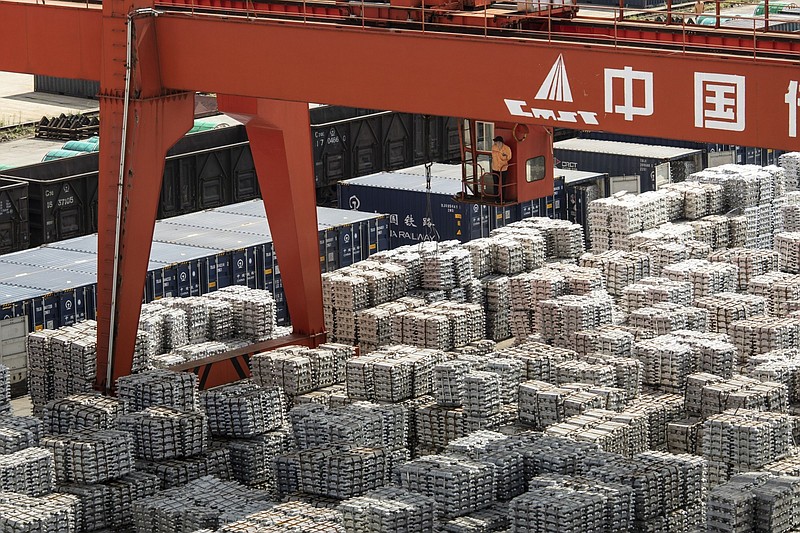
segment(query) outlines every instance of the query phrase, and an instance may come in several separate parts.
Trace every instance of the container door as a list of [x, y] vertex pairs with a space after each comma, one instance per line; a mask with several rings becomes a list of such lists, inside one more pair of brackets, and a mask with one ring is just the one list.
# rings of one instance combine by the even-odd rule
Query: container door
[[611, 193], [612, 195], [622, 191], [626, 191], [630, 193], [638, 194], [640, 191], [640, 175], [628, 175], [626, 176], [616, 176], [610, 177], [611, 189]]
[[375, 225], [376, 227], [376, 241], [377, 247], [373, 252], [371, 248], [371, 253], [378, 252], [390, 249], [391, 245], [389, 226], [389, 218], [385, 216], [376, 219]]
[[0, 363], [9, 368], [10, 374], [10, 382], [15, 383], [24, 380], [27, 374], [27, 362], [26, 339], [28, 331], [26, 318], [23, 316], [14, 318], [10, 318], [6, 320], [0, 320]]
[[348, 225], [352, 240], [353, 259], [353, 263], [358, 262], [367, 257], [367, 251], [362, 249], [362, 236], [368, 231], [366, 228], [366, 222], [362, 221], [360, 222], [356, 222]]
[[217, 290], [234, 284], [233, 263], [233, 259], [231, 253], [227, 252], [222, 254], [217, 254], [216, 279], [217, 282], [215, 286], [209, 286], [209, 290]]
[[266, 243], [264, 246], [264, 258], [262, 267], [263, 277], [263, 289], [273, 293], [274, 289], [274, 252], [272, 243]]
[[178, 297], [187, 297], [199, 294], [199, 270], [197, 261], [189, 261], [175, 265], [175, 271], [176, 293]]
[[232, 184], [233, 186], [232, 197], [235, 202], [241, 202], [261, 197], [259, 191], [259, 187], [251, 152], [249, 145], [231, 148], [232, 170]]
[[384, 170], [395, 170], [408, 167], [413, 165], [411, 122], [411, 115], [404, 113], [390, 113], [392, 114], [382, 115], [383, 151], [383, 156]]
[[380, 150], [382, 146], [381, 137], [381, 116], [363, 117], [353, 121], [350, 128], [352, 152], [350, 157], [352, 161], [352, 175], [356, 177], [374, 173], [380, 170], [381, 163]]
[[671, 171], [671, 167], [670, 162], [665, 162], [655, 167], [655, 189], [657, 190], [663, 187], [663, 186], [672, 182]]
[[91, 292], [91, 286], [84, 287], [80, 287], [75, 290], [75, 318], [76, 322], [80, 322], [87, 319], [86, 312], [86, 306], [87, 294]]
[[76, 297], [74, 288], [58, 293], [59, 310], [60, 320], [60, 326], [68, 326], [74, 324], [76, 320], [75, 317], [75, 306]]
[[339, 266], [344, 267], [352, 265], [354, 261], [353, 240], [353, 233], [351, 224], [346, 226], [338, 226], [332, 229], [336, 231], [338, 235], [339, 251]]
[[155, 299], [159, 299], [162, 297], [177, 297], [177, 270], [176, 265], [170, 265], [162, 269], [163, 277], [163, 291], [161, 295], [157, 294], [155, 295]]
[[59, 327], [58, 313], [59, 311], [59, 297], [53, 294], [50, 294], [32, 299], [33, 313], [33, 324], [35, 330], [48, 329], [55, 329]]
[[736, 161], [736, 152], [734, 151], [725, 150], [723, 151], [708, 152], [708, 167], [713, 167], [720, 166], [726, 164], [734, 164]]

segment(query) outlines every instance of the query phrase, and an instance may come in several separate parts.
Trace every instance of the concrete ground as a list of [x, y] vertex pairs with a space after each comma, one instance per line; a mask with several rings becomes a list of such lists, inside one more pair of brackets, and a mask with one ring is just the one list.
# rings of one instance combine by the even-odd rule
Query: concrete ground
[[32, 406], [30, 396], [26, 395], [12, 400], [11, 402], [12, 410], [12, 414], [16, 416], [32, 416]]
[[65, 142], [64, 140], [41, 139], [30, 137], [0, 143], [0, 165], [17, 166], [24, 166], [41, 162], [43, 158], [48, 151], [61, 148]]
[[95, 100], [34, 92], [34, 79], [32, 75], [0, 72], [0, 127], [39, 120], [44, 116], [57, 116], [62, 113], [72, 114], [97, 110], [99, 103]]

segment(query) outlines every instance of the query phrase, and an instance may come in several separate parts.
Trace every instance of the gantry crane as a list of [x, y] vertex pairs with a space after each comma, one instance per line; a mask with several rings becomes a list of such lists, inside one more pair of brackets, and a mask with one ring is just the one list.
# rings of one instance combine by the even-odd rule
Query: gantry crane
[[[432, 1], [296, 0], [104, 0], [102, 5], [51, 0], [0, 0], [0, 70], [100, 80], [101, 138], [99, 186], [98, 357], [97, 389], [107, 390], [130, 369], [166, 151], [192, 126], [193, 91], [217, 92], [220, 109], [246, 124], [295, 333], [275, 343], [302, 342], [313, 346], [324, 339], [312, 155], [307, 102], [460, 117], [492, 122], [514, 140], [518, 161], [513, 179], [517, 201], [544, 195], [552, 183], [552, 126], [792, 150], [797, 148], [797, 114], [800, 103], [800, 37], [772, 32], [754, 25], [752, 31], [688, 26], [670, 15], [664, 24], [577, 17], [572, 3], [527, 2], [520, 7], [477, 0]], [[194, 364], [207, 386], [246, 375], [246, 350]]]

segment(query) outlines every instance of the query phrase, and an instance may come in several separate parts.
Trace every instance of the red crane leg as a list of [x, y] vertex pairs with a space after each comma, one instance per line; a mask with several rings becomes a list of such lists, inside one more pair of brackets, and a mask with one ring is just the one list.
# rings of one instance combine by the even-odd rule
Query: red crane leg
[[[118, 376], [130, 375], [147, 268], [161, 188], [166, 151], [192, 127], [194, 104], [192, 94], [182, 93], [177, 95], [130, 101], [128, 114], [121, 216], [118, 274], [116, 280], [113, 275], [120, 157], [120, 142], [123, 125], [123, 99], [117, 98], [101, 97], [101, 136], [104, 140], [100, 153], [100, 165], [98, 199], [98, 275], [97, 316], [98, 328], [96, 389], [109, 392]], [[114, 282], [117, 286], [114, 332], [111, 331], [110, 314]], [[109, 343], [113, 346], [111, 362], [107, 359]], [[109, 366], [111, 367], [111, 382], [107, 381]]]
[[308, 105], [304, 103], [218, 95], [218, 108], [245, 123], [273, 240], [276, 255], [279, 259], [280, 272], [295, 334], [318, 337], [318, 342], [324, 342], [324, 329], [314, 173]]

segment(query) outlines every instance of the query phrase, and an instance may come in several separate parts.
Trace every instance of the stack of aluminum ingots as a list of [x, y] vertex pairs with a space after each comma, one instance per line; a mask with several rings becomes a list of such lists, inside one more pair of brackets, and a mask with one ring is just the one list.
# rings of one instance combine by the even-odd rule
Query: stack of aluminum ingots
[[746, 363], [748, 358], [752, 356], [776, 350], [794, 348], [800, 338], [800, 318], [790, 317], [783, 318], [777, 317], [753, 317], [748, 319], [736, 321], [731, 324], [730, 335], [737, 348], [741, 364]]
[[495, 468], [491, 465], [455, 457], [439, 455], [429, 455], [411, 461], [399, 466], [396, 471], [402, 488], [431, 497], [438, 505], [437, 510], [440, 515], [447, 518], [461, 516], [491, 505], [495, 495]]
[[621, 308], [629, 312], [641, 308], [664, 302], [679, 304], [693, 301], [693, 288], [691, 283], [682, 281], [676, 281], [665, 278], [647, 277], [626, 286], [622, 290]]
[[791, 232], [800, 231], [800, 192], [796, 191], [786, 193], [785, 199], [787, 203], [781, 207], [781, 214], [783, 218], [784, 231]]
[[649, 429], [648, 444], [649, 449], [663, 449], [666, 445], [667, 425], [671, 422], [682, 419], [686, 417], [684, 396], [679, 394], [655, 393], [644, 393], [625, 407], [628, 412], [644, 414], [647, 418], [647, 425]]
[[221, 439], [214, 442], [217, 444], [223, 446], [228, 450], [230, 457], [232, 478], [244, 485], [258, 487], [272, 494], [278, 494], [277, 479], [273, 463], [275, 458], [294, 450], [295, 444], [292, 432], [285, 426], [276, 430], [252, 437], [243, 439]]
[[146, 372], [120, 377], [117, 382], [117, 395], [128, 407], [131, 412], [140, 411], [152, 406], [159, 406], [172, 408], [181, 411], [192, 411], [198, 408], [198, 389], [197, 376], [187, 372], [176, 372], [165, 370], [151, 370]]
[[527, 379], [544, 381], [555, 384], [557, 374], [556, 365], [562, 362], [577, 359], [577, 353], [568, 349], [551, 346], [547, 344], [531, 341], [496, 352], [500, 357], [519, 359], [526, 365], [525, 375]]
[[526, 270], [526, 261], [525, 252], [518, 241], [506, 235], [492, 238], [492, 261], [495, 271], [501, 274], [512, 275], [518, 274]]
[[567, 287], [566, 294], [579, 295], [590, 295], [596, 291], [605, 291], [606, 286], [605, 281], [605, 277], [601, 269], [595, 268], [578, 266], [573, 263], [564, 262], [560, 263], [549, 263], [546, 267], [546, 271], [554, 271], [560, 273], [564, 278]]
[[232, 522], [238, 518], [243, 518], [259, 509], [265, 510], [275, 505], [269, 501], [269, 495], [265, 492], [244, 487], [235, 482], [221, 480], [211, 477], [202, 477], [182, 487], [162, 491], [133, 503], [133, 520], [136, 531], [145, 531], [155, 533], [172, 533], [182, 531], [195, 531], [209, 527], [216, 529], [223, 525], [223, 515]]
[[667, 191], [676, 191], [683, 196], [683, 208], [681, 211], [681, 218], [692, 220], [696, 220], [708, 215], [716, 214], [723, 211], [725, 198], [723, 187], [717, 184], [710, 183], [688, 182], [669, 184], [664, 187]]
[[574, 259], [580, 256], [585, 250], [584, 244], [583, 229], [580, 225], [565, 220], [553, 219], [546, 217], [530, 217], [509, 225], [507, 229], [514, 228], [535, 229], [544, 237], [546, 257], [553, 258]]
[[700, 458], [688, 455], [677, 455], [648, 451], [626, 458], [608, 454], [591, 455], [585, 459], [581, 474], [585, 477], [608, 483], [617, 483], [627, 485], [634, 493], [632, 513], [633, 521], [631, 531], [650, 531], [649, 526], [655, 526], [654, 531], [694, 531], [703, 525], [703, 513], [707, 490], [705, 477], [706, 463]]
[[750, 280], [755, 277], [763, 275], [769, 272], [779, 270], [779, 255], [776, 251], [742, 248], [733, 248], [726, 250], [715, 251], [708, 256], [708, 260], [714, 262], [724, 262], [733, 264], [737, 266], [739, 278], [738, 283], [738, 289], [742, 291], [746, 291], [748, 287]]
[[472, 342], [482, 339], [486, 326], [486, 319], [484, 309], [482, 305], [442, 301], [408, 311], [402, 311], [392, 315], [392, 341], [397, 344], [411, 344], [422, 347], [447, 351], [464, 346]]
[[718, 334], [686, 330], [677, 330], [670, 334], [676, 341], [690, 346], [695, 352], [697, 360], [697, 367], [700, 371], [715, 374], [727, 378], [731, 377], [737, 358], [736, 348], [730, 341], [730, 337], [724, 334]]
[[368, 492], [361, 496], [343, 501], [336, 509], [342, 514], [344, 525], [347, 531], [357, 533], [428, 533], [433, 531], [436, 517], [435, 501], [430, 497], [403, 489], [394, 487], [383, 487]]
[[651, 253], [652, 249], [660, 244], [671, 243], [682, 243], [690, 241], [694, 238], [694, 230], [691, 226], [682, 224], [673, 224], [668, 222], [656, 228], [647, 230], [633, 234], [628, 237], [628, 243], [631, 250], [639, 250]]
[[536, 271], [519, 274], [510, 278], [509, 283], [512, 322], [511, 327], [513, 336], [519, 339], [524, 338], [536, 331], [535, 313], [536, 303], [541, 300], [557, 298], [565, 294], [567, 289], [566, 282], [563, 274], [555, 270], [544, 268]]
[[644, 364], [639, 360], [632, 357], [624, 357], [599, 353], [592, 353], [594, 354], [580, 355], [577, 357], [582, 361], [596, 365], [606, 365], [612, 367], [614, 371], [614, 382], [612, 386], [622, 391], [625, 399], [633, 399], [641, 393], [644, 376]]
[[647, 331], [654, 335], [664, 335], [676, 330], [687, 329], [703, 332], [707, 330], [708, 311], [704, 309], [666, 302], [661, 302], [648, 307], [644, 307], [634, 310], [629, 314], [627, 324], [632, 327]]
[[708, 310], [708, 328], [710, 332], [730, 334], [731, 325], [734, 321], [741, 320], [757, 316], [762, 316], [766, 314], [766, 300], [760, 296], [728, 292], [724, 292], [710, 296], [699, 298], [695, 301], [694, 306]]
[[738, 267], [728, 263], [711, 262], [703, 260], [687, 260], [682, 262], [666, 266], [662, 270], [663, 276], [676, 281], [687, 281], [692, 283], [695, 299], [721, 292], [735, 292], [738, 287]]
[[753, 472], [734, 476], [726, 483], [714, 487], [709, 494], [707, 508], [708, 531], [733, 532], [765, 532], [794, 530], [800, 522], [800, 514], [797, 506], [800, 489], [800, 478], [788, 476], [776, 477], [763, 472]]
[[720, 166], [711, 167], [688, 176], [688, 181], [704, 184], [720, 184], [723, 188], [725, 203], [723, 207], [728, 210], [768, 204], [785, 192], [785, 174], [783, 169], [773, 166], [762, 167], [754, 165], [739, 165], [728, 164]]
[[510, 309], [509, 278], [504, 276], [493, 276], [486, 277], [482, 282], [484, 287], [486, 306], [486, 335], [490, 340], [499, 341], [509, 338], [511, 336], [510, 323]]
[[[516, 241], [518, 247], [522, 249], [524, 262], [524, 270], [529, 271], [542, 267], [545, 262], [547, 249], [546, 248], [546, 239], [537, 229], [519, 224], [511, 224], [511, 225], [493, 230], [490, 236], [495, 240], [500, 240], [504, 242], [507, 238]], [[500, 257], [501, 268], [507, 264], [503, 257]], [[510, 271], [502, 273], [510, 274], [515, 273]]]
[[167, 307], [181, 309], [186, 313], [186, 318], [188, 342], [193, 344], [205, 341], [208, 335], [209, 325], [209, 314], [208, 305], [209, 299], [202, 297], [187, 297], [185, 298], [165, 298], [157, 301], [161, 305]]
[[283, 395], [279, 388], [262, 388], [252, 382], [243, 381], [212, 388], [200, 394], [200, 403], [208, 418], [209, 429], [212, 435], [234, 438], [247, 438], [280, 428], [285, 420], [285, 405]]
[[779, 254], [781, 269], [794, 274], [800, 273], [800, 232], [783, 232], [775, 235], [774, 240], [774, 249]]
[[611, 326], [606, 326], [594, 329], [582, 330], [575, 333], [575, 351], [579, 354], [603, 354], [618, 357], [627, 357], [631, 355], [635, 338], [634, 334], [628, 331]]
[[779, 156], [779, 166], [784, 169], [786, 187], [787, 191], [796, 191], [800, 190], [800, 152], [788, 152]]
[[355, 348], [340, 344], [323, 344], [315, 349], [299, 346], [289, 346], [253, 355], [250, 361], [253, 381], [263, 387], [280, 387], [286, 395], [292, 397], [344, 381], [345, 375], [345, 367], [347, 360], [355, 355]]
[[776, 316], [786, 316], [795, 311], [800, 310], [800, 306], [797, 302], [800, 297], [800, 275], [777, 272], [770, 272], [764, 275], [753, 278], [747, 292], [764, 297], [767, 303], [768, 314]]
[[[274, 531], [279, 532], [296, 530], [311, 533], [347, 533], [350, 529], [345, 530], [340, 512], [318, 507], [298, 501], [291, 501], [273, 506], [266, 510], [248, 514], [242, 519], [227, 523], [220, 529], [216, 533], [237, 533], [253, 531]], [[214, 533], [210, 530], [202, 529], [194, 533]]]
[[276, 316], [275, 303], [271, 294], [265, 290], [251, 289], [244, 286], [230, 286], [211, 293], [206, 297], [229, 303], [233, 309], [234, 327], [238, 335], [250, 339], [260, 340], [272, 338], [273, 329], [276, 323]]
[[578, 331], [595, 328], [603, 325], [612, 323], [612, 314], [613, 300], [604, 292], [598, 291], [589, 296], [566, 295], [555, 299], [543, 300], [537, 303], [536, 314], [539, 325], [539, 333], [546, 340], [552, 341], [561, 346], [570, 346], [574, 339], [574, 333]]
[[231, 338], [235, 335], [234, 316], [234, 309], [223, 301], [210, 299], [206, 299], [205, 306], [208, 312], [207, 325], [207, 338], [214, 340], [222, 340]]
[[564, 437], [594, 443], [598, 445], [605, 451], [629, 456], [647, 449], [648, 437], [648, 427], [646, 415], [625, 410], [621, 412], [617, 412], [600, 409], [591, 409], [581, 414], [568, 418], [563, 422], [549, 426], [545, 431], [546, 436]]
[[0, 497], [0, 529], [12, 533], [25, 533], [29, 532], [42, 533], [76, 533], [79, 529], [78, 518], [81, 512], [80, 503], [76, 497], [64, 494], [51, 494], [40, 498], [36, 498], [13, 492], [1, 492]]
[[646, 246], [639, 246], [651, 256], [651, 274], [655, 276], [662, 276], [663, 268], [669, 265], [693, 259], [706, 259], [711, 252], [711, 246], [705, 243], [695, 240], [687, 240], [679, 242], [654, 243]]
[[782, 383], [788, 388], [789, 403], [793, 404], [800, 401], [800, 357], [800, 350], [794, 349], [777, 350], [751, 357], [748, 363], [749, 368], [747, 374], [761, 381], [766, 381]]
[[702, 452], [706, 459], [724, 464], [732, 472], [756, 470], [789, 454], [792, 440], [792, 422], [788, 415], [782, 413], [753, 411], [745, 409], [736, 409], [727, 411], [707, 418], [703, 425]]
[[463, 244], [463, 248], [469, 251], [471, 256], [471, 262], [473, 270], [473, 276], [476, 278], [481, 278], [489, 275], [494, 272], [494, 267], [492, 249], [492, 245], [493, 239], [487, 238], [479, 238], [467, 242]]
[[95, 393], [90, 394], [76, 394], [63, 399], [53, 401], [47, 404], [43, 411], [44, 432], [50, 434], [60, 434], [78, 430], [103, 429], [116, 429], [118, 418], [126, 412], [127, 407], [123, 401]]
[[396, 314], [417, 309], [427, 305], [423, 298], [415, 298], [406, 296], [392, 302], [384, 303], [372, 308], [363, 309], [355, 313], [355, 327], [358, 334], [359, 347], [362, 353], [368, 353], [378, 348], [392, 343], [394, 328], [400, 327], [401, 331], [397, 334], [402, 338], [402, 323], [393, 318]]
[[[610, 482], [608, 483], [589, 478], [549, 474], [536, 477], [530, 480], [531, 492], [516, 500], [512, 508], [519, 513], [516, 528], [521, 529], [525, 526], [530, 530], [542, 531], [548, 528], [553, 531], [588, 531], [588, 524], [594, 522], [597, 527], [591, 531], [609, 532], [616, 531], [629, 531], [633, 526], [634, 493], [630, 487], [622, 484]], [[575, 493], [585, 495], [602, 496], [603, 512], [598, 525], [598, 517], [592, 514], [587, 522], [581, 525], [572, 523], [577, 517], [565, 512], [573, 507], [572, 502], [554, 505], [555, 509], [549, 507], [543, 517], [530, 515], [531, 498], [535, 495], [541, 495], [545, 501], [533, 503], [540, 508], [561, 493], [568, 500], [576, 500]], [[589, 509], [576, 509], [582, 514]], [[561, 524], [557, 529], [556, 522]], [[522, 513], [523, 508], [526, 512]]]
[[405, 345], [392, 345], [366, 355], [349, 359], [346, 365], [346, 378], [348, 394], [353, 399], [371, 400], [397, 402], [431, 393], [433, 381], [433, 370], [436, 364], [444, 359], [443, 352]]
[[556, 364], [554, 369], [555, 373], [555, 383], [560, 385], [574, 382], [591, 384], [602, 386], [612, 387], [616, 385], [616, 372], [613, 366], [601, 363], [591, 363], [584, 360], [572, 360]]
[[599, 269], [603, 271], [608, 292], [614, 296], [621, 296], [624, 287], [650, 275], [650, 256], [642, 252], [625, 252], [617, 250], [611, 250], [606, 252], [596, 253], [587, 253], [582, 255], [579, 260], [580, 266]]
[[97, 431], [82, 431], [61, 435], [46, 436], [41, 438], [41, 445], [52, 452], [55, 457], [54, 461], [57, 481], [67, 483], [94, 484], [116, 479], [131, 473], [133, 466], [133, 438], [129, 433], [113, 430], [101, 430]]
[[0, 454], [8, 454], [16, 452], [26, 448], [38, 446], [40, 436], [42, 432], [42, 421], [36, 417], [4, 415], [0, 417]]
[[571, 383], [558, 386], [543, 382], [535, 381], [528, 381], [521, 384], [519, 388], [519, 410], [518, 414], [520, 422], [538, 429], [543, 429], [553, 424], [560, 423], [571, 417], [582, 414], [591, 409], [611, 409], [620, 410], [625, 397], [619, 391], [612, 388], [598, 387], [580, 383]]
[[644, 384], [654, 387], [666, 392], [682, 393], [686, 386], [687, 377], [696, 371], [698, 363], [697, 353], [690, 344], [683, 342], [680, 337], [669, 335], [663, 335], [653, 339], [637, 342], [634, 348], [634, 354], [644, 365]]
[[432, 290], [448, 290], [460, 286], [473, 277], [470, 251], [454, 246], [452, 248], [434, 253], [426, 254], [422, 266], [422, 288]]
[[785, 385], [773, 382], [763, 382], [744, 376], [737, 376], [727, 379], [708, 373], [699, 373], [690, 375], [687, 381], [686, 400], [687, 413], [692, 416], [699, 416], [706, 417], [732, 409], [741, 408], [765, 411], [785, 412], [788, 406], [788, 393]]
[[702, 455], [702, 449], [701, 445], [702, 435], [702, 427], [703, 419], [693, 417], [682, 420], [679, 420], [668, 423], [667, 428], [667, 448], [670, 453], [677, 454], [683, 453], [687, 454]]
[[56, 479], [56, 467], [52, 451], [43, 447], [32, 447], [8, 454], [0, 455], [0, 490], [16, 492], [30, 496], [41, 496], [53, 491]]
[[134, 454], [137, 458], [150, 461], [155, 461], [193, 456], [205, 452], [208, 442], [208, 428], [205, 415], [201, 412], [181, 411], [166, 407], [149, 407], [145, 410], [121, 416], [119, 420], [119, 429], [133, 434]]

